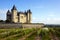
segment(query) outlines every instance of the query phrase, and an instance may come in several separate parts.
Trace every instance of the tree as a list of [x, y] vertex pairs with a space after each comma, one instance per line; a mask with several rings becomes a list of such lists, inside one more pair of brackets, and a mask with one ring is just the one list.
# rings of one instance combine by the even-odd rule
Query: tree
[[10, 20], [7, 20], [4, 22], [9, 23], [10, 23]]
[[0, 20], [0, 22], [5, 22], [2, 20]]

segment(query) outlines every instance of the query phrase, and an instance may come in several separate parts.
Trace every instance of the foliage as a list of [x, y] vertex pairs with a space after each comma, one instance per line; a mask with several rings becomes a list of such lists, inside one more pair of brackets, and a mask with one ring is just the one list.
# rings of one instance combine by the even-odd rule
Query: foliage
[[[0, 39], [13, 40], [17, 40], [23, 37], [23, 36], [26, 37], [28, 35], [29, 35], [25, 40], [35, 40], [35, 37], [38, 37], [36, 36], [41, 37], [42, 40], [51, 40], [51, 37], [49, 36], [51, 32], [52, 36], [56, 35], [55, 36], [59, 38], [60, 36], [60, 28], [48, 28], [49, 31], [45, 30], [42, 29], [44, 28], [29, 28], [31, 29], [27, 28], [23, 28], [25, 29], [20, 28], [18, 29], [0, 29]], [[31, 33], [33, 34], [30, 35], [29, 34]], [[34, 31], [35, 31], [35, 32], [34, 33]]]

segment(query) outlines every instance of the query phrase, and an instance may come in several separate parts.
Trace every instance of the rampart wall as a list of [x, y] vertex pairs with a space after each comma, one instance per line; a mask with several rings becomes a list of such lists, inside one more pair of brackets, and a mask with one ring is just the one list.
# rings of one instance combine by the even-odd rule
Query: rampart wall
[[37, 23], [26, 24], [14, 23], [0, 23], [0, 28], [39, 28], [44, 27], [44, 24], [40, 23], [39, 24]]

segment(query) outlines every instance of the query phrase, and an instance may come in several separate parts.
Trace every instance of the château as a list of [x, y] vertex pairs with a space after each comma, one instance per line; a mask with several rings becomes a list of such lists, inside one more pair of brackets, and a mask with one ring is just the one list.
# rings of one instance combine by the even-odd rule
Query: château
[[24, 12], [20, 12], [22, 11], [18, 12], [18, 11], [15, 5], [14, 5], [12, 9], [10, 10], [12, 11], [8, 10], [6, 15], [8, 15], [6, 17], [9, 22], [20, 23], [31, 23], [31, 17], [32, 13], [30, 9]]

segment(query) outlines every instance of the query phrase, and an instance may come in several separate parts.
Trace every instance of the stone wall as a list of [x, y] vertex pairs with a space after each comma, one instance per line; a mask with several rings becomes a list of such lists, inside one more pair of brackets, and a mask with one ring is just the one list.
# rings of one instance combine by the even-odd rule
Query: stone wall
[[44, 24], [38, 23], [40, 24], [34, 23], [30, 24], [26, 24], [14, 23], [0, 23], [0, 28], [39, 28], [44, 27]]
[[44, 24], [22, 24], [22, 27], [27, 28], [39, 28], [44, 27]]
[[19, 15], [19, 22], [22, 23], [26, 23], [27, 19], [26, 21], [26, 15], [22, 13], [20, 14]]

